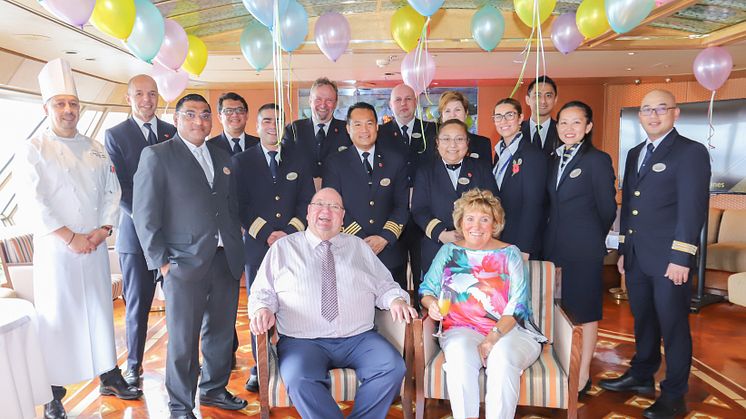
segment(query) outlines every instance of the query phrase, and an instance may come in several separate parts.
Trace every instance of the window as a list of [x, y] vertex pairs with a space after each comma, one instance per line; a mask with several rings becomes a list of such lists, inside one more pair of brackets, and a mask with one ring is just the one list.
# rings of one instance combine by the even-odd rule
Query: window
[[110, 128], [124, 121], [128, 118], [128, 112], [118, 111], [110, 111], [105, 114], [104, 118], [100, 126], [97, 131], [95, 139], [100, 142], [104, 144], [105, 136], [105, 131]]

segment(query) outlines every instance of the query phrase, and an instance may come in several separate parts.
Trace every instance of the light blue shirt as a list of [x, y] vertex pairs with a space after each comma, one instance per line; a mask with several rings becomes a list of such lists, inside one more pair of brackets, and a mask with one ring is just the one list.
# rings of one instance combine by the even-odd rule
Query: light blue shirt
[[638, 171], [640, 170], [645, 157], [647, 153], [647, 144], [653, 144], [653, 151], [655, 151], [660, 143], [668, 136], [673, 129], [672, 129], [658, 139], [652, 142], [648, 137], [645, 141], [645, 145], [642, 148], [639, 156], [638, 157], [637, 167]]

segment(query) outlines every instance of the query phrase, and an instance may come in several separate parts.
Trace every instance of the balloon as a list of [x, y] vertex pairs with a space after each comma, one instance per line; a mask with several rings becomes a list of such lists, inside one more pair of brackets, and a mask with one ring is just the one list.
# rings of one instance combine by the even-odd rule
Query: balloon
[[171, 102], [177, 98], [178, 98], [188, 85], [189, 77], [185, 71], [181, 69], [175, 71], [165, 67], [157, 63], [154, 63], [151, 71], [151, 75], [156, 82], [159, 94], [167, 102]]
[[555, 20], [553, 21], [551, 29], [551, 39], [556, 49], [564, 54], [568, 54], [578, 48], [582, 43], [584, 39], [583, 35], [579, 31], [576, 22], [576, 13], [566, 13], [561, 15]]
[[258, 21], [252, 21], [246, 27], [242, 33], [240, 39], [240, 44], [241, 50], [245, 58], [256, 71], [260, 71], [266, 67], [272, 60], [273, 39], [269, 30]]
[[576, 12], [576, 25], [581, 34], [587, 39], [591, 39], [601, 35], [611, 28], [608, 23], [604, 6], [604, 0], [583, 0]]
[[67, 23], [81, 28], [90, 18], [95, 6], [96, 0], [41, 0], [40, 3], [46, 10]]
[[423, 16], [428, 17], [432, 16], [443, 4], [445, 0], [406, 0], [419, 14]]
[[[513, 1], [515, 12], [523, 23], [530, 27], [534, 27], [534, 6], [535, 0], [515, 0]], [[547, 20], [556, 6], [557, 0], [537, 0], [539, 11], [539, 24], [540, 24]]]
[[247, 10], [260, 22], [265, 26], [272, 29], [274, 22], [273, 18], [274, 14], [275, 1], [276, 3], [277, 1], [279, 16], [283, 16], [289, 4], [289, 0], [243, 0], [243, 3]]
[[295, 0], [289, 0], [286, 11], [280, 16], [280, 44], [282, 49], [287, 52], [291, 52], [298, 48], [305, 40], [308, 33], [308, 16], [304, 8]]
[[136, 16], [134, 26], [131, 34], [127, 39], [126, 44], [128, 48], [137, 58], [150, 63], [157, 54], [163, 41], [165, 34], [165, 25], [164, 20], [160, 12], [156, 6], [148, 0], [135, 0], [136, 12]]
[[133, 29], [136, 16], [136, 9], [134, 0], [97, 0], [90, 19], [93, 25], [102, 32], [119, 39], [127, 39]]
[[436, 67], [434, 57], [428, 52], [421, 50], [419, 63], [416, 58], [417, 50], [407, 53], [402, 61], [401, 70], [402, 78], [405, 84], [411, 87], [417, 96], [423, 92], [430, 84], [434, 77]]
[[702, 86], [709, 90], [714, 91], [721, 87], [728, 78], [731, 72], [733, 65], [732, 57], [728, 50], [722, 47], [708, 47], [700, 52], [695, 59], [693, 65], [693, 71], [696, 79]]
[[204, 69], [207, 63], [208, 53], [206, 45], [199, 37], [192, 35], [188, 35], [188, 52], [185, 60], [181, 67], [188, 73], [197, 76], [199, 76]]
[[665, 4], [669, 3], [674, 0], [655, 0], [655, 6], [658, 7], [659, 7]]
[[487, 51], [491, 51], [496, 48], [503, 36], [505, 28], [505, 22], [501, 12], [492, 5], [486, 5], [477, 11], [473, 16], [471, 22], [471, 32], [473, 37], [482, 49]]
[[316, 22], [314, 35], [317, 45], [325, 56], [334, 62], [343, 54], [347, 47], [351, 36], [350, 26], [348, 20], [341, 14], [334, 12], [329, 12], [320, 16]]
[[422, 32], [422, 29], [425, 23], [425, 18], [416, 11], [411, 6], [407, 5], [400, 8], [392, 15], [391, 24], [391, 34], [396, 43], [406, 52], [413, 50], [417, 45]]
[[605, 0], [605, 10], [608, 21], [612, 29], [618, 33], [626, 33], [638, 26], [650, 13], [655, 7], [655, 0]]
[[189, 45], [187, 34], [184, 30], [176, 21], [169, 19], [165, 19], [165, 34], [164, 39], [155, 60], [166, 67], [174, 70], [178, 69], [183, 63], [188, 53]]

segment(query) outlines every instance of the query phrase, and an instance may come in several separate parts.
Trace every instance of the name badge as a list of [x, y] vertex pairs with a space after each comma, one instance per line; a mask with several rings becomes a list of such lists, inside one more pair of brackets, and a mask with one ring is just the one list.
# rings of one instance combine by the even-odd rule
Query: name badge
[[298, 174], [295, 172], [290, 172], [286, 175], [286, 179], [290, 181], [296, 180], [298, 178]]
[[477, 153], [471, 153], [470, 156], [472, 158], [478, 159], [481, 156]]
[[582, 172], [583, 171], [579, 168], [575, 168], [577, 169], [572, 170], [569, 175], [570, 178], [577, 178]]
[[380, 185], [385, 187], [390, 185], [391, 181], [389, 178], [384, 178], [380, 180]]
[[412, 133], [411, 136], [411, 138], [416, 139], [418, 139], [422, 137], [423, 136], [419, 133]]
[[667, 166], [663, 163], [656, 163], [656, 164], [652, 166], [652, 170], [659, 173], [665, 171]]
[[230, 169], [228, 167], [224, 167], [223, 169], [223, 173], [226, 175], [230, 175], [231, 173]]
[[338, 149], [339, 152], [345, 151], [348, 147], [346, 146], [340, 146]]
[[469, 179], [465, 177], [460, 177], [457, 182], [462, 185], [467, 185], [470, 183], [470, 179]]

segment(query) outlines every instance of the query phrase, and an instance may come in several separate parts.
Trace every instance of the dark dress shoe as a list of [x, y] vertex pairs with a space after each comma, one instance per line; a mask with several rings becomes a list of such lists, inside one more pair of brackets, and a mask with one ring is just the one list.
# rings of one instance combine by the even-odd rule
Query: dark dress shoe
[[585, 385], [578, 393], [578, 397], [584, 396], [585, 395], [591, 390], [592, 386], [592, 380], [589, 378]]
[[686, 405], [683, 398], [678, 398], [670, 399], [661, 397], [656, 400], [654, 404], [647, 408], [643, 412], [643, 417], [650, 419], [672, 419], [678, 415], [684, 415], [686, 412]]
[[101, 381], [100, 388], [100, 394], [105, 395], [112, 395], [123, 400], [132, 400], [140, 398], [143, 394], [141, 390], [135, 386], [128, 384], [122, 376], [120, 371], [117, 367], [115, 369], [100, 376]]
[[53, 399], [52, 401], [44, 405], [44, 419], [66, 419], [67, 417], [63, 404], [60, 400]]
[[170, 419], [197, 419], [197, 417], [191, 412], [187, 413], [181, 414], [172, 414], [170, 415]]
[[220, 392], [212, 396], [204, 395], [200, 395], [200, 404], [203, 406], [215, 407], [227, 410], [240, 410], [247, 406], [247, 402], [246, 401], [231, 394], [231, 393], [224, 389]]
[[600, 380], [598, 385], [602, 388], [606, 390], [619, 392], [634, 391], [640, 393], [654, 393], [655, 389], [655, 384], [653, 379], [643, 380], [639, 380], [627, 372], [618, 378]]
[[231, 366], [231, 370], [235, 370], [237, 366], [237, 358], [235, 352], [232, 357]]
[[128, 385], [140, 388], [140, 383], [142, 372], [142, 368], [132, 368], [127, 370], [123, 376], [124, 380]]
[[251, 374], [245, 385], [245, 389], [249, 391], [249, 392], [258, 393], [259, 391], [259, 386], [258, 379], [257, 375], [253, 374]]

